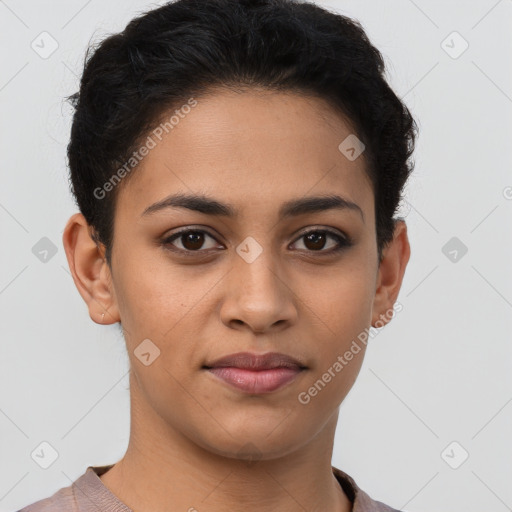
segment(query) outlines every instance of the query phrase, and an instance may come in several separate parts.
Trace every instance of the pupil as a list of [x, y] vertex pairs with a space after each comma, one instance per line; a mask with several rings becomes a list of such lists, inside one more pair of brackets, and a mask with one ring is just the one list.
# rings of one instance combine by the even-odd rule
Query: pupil
[[185, 235], [184, 234], [185, 240], [183, 245], [188, 249], [192, 250], [196, 249], [200, 249], [203, 243], [204, 235], [201, 233], [196, 232], [192, 232]]
[[[325, 234], [323, 233], [310, 233], [310, 234], [306, 236], [306, 244], [304, 245], [310, 249], [322, 249], [325, 243]], [[308, 246], [308, 245], [309, 240], [313, 242], [313, 247]]]

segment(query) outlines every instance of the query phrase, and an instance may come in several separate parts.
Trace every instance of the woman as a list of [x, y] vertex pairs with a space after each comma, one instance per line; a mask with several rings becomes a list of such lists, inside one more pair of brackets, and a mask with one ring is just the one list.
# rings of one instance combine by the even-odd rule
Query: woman
[[130, 359], [131, 432], [128, 449], [121, 460], [108, 466], [90, 466], [73, 484], [26, 508], [23, 512], [50, 511], [266, 511], [328, 510], [363, 512], [396, 510], [369, 497], [348, 474], [330, 465], [339, 407], [355, 382], [363, 361], [369, 328], [383, 326], [392, 319], [410, 251], [405, 221], [394, 216], [410, 171], [417, 126], [408, 110], [385, 82], [383, 59], [357, 22], [306, 2], [287, 0], [180, 0], [149, 11], [130, 22], [124, 31], [106, 38], [86, 60], [79, 92], [70, 97], [76, 109], [68, 149], [72, 188], [80, 212], [70, 218], [63, 233], [63, 242], [72, 276], [94, 322], [121, 325]]

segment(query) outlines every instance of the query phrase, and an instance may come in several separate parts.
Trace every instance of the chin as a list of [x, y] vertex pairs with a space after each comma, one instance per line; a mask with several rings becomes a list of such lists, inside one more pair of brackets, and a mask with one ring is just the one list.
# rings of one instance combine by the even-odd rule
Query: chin
[[245, 428], [240, 430], [230, 430], [231, 435], [227, 434], [220, 439], [206, 439], [196, 440], [204, 449], [223, 457], [234, 459], [245, 460], [249, 462], [260, 460], [272, 460], [285, 456], [299, 448], [301, 445], [306, 443], [307, 439], [296, 439], [290, 431], [289, 428], [282, 430], [278, 427], [269, 428], [267, 423], [267, 428], [257, 428], [256, 425], [249, 429]]

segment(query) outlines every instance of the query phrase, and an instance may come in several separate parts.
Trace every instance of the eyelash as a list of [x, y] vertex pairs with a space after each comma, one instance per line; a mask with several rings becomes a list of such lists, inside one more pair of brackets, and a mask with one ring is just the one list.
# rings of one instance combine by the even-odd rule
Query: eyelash
[[[314, 229], [302, 233], [299, 237], [295, 239], [293, 243], [295, 243], [310, 234], [315, 233], [322, 233], [332, 237], [337, 241], [338, 245], [336, 248], [328, 250], [320, 250], [316, 251], [312, 250], [306, 250], [306, 252], [311, 253], [327, 254], [328, 255], [336, 254], [353, 245], [353, 242], [351, 238], [347, 236], [343, 236], [333, 231], [326, 229]], [[210, 250], [195, 250], [197, 251], [177, 248], [175, 247], [171, 248], [172, 242], [189, 233], [202, 233], [206, 234], [215, 240], [215, 237], [207, 231], [200, 229], [193, 229], [187, 228], [171, 235], [163, 240], [162, 244], [167, 250], [179, 253], [186, 256], [195, 256], [201, 253], [206, 253]]]

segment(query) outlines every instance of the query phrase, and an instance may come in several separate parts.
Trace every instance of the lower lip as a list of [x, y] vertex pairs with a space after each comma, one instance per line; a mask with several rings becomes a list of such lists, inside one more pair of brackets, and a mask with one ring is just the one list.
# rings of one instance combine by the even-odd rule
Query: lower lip
[[258, 371], [238, 368], [234, 367], [219, 367], [207, 369], [212, 374], [231, 385], [245, 392], [254, 394], [267, 393], [274, 391], [284, 386], [293, 380], [302, 370], [298, 368], [286, 368], [284, 367]]

